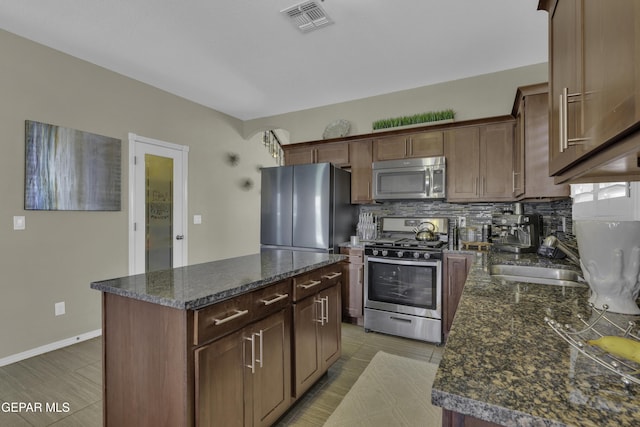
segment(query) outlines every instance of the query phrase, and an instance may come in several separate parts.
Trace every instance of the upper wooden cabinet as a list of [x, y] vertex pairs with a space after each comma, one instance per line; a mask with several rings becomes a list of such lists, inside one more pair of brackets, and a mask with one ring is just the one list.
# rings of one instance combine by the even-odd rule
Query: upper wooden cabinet
[[634, 0], [619, 0], [612, 2], [592, 0], [540, 0], [539, 8], [549, 11], [550, 114], [549, 145], [549, 163], [550, 173], [557, 176], [556, 182], [570, 181], [574, 182], [609, 180], [640, 174], [637, 161], [640, 138], [637, 133], [640, 123], [640, 3]]
[[446, 132], [444, 145], [447, 162], [447, 200], [455, 202], [472, 201], [497, 201], [514, 199], [513, 167], [514, 119], [503, 122], [478, 126], [472, 126], [453, 129]]
[[350, 152], [351, 164], [351, 202], [354, 204], [373, 203], [372, 192], [372, 158], [373, 141], [369, 139], [368, 140], [352, 141], [348, 143]]
[[408, 158], [415, 158], [437, 156], [442, 156], [444, 151], [443, 148], [443, 132], [426, 132], [407, 135], [390, 136], [374, 140], [373, 147], [373, 161], [392, 160]]
[[349, 144], [341, 142], [336, 143], [331, 143], [310, 145], [306, 145], [302, 147], [288, 148], [284, 145], [285, 161], [286, 165], [320, 163], [329, 162], [341, 167], [350, 165]]
[[570, 187], [565, 184], [556, 185], [549, 173], [548, 162], [549, 133], [548, 86], [547, 82], [518, 88], [512, 112], [516, 120], [516, 126], [514, 150], [514, 180], [516, 192], [515, 196], [521, 199], [561, 198], [570, 196]]

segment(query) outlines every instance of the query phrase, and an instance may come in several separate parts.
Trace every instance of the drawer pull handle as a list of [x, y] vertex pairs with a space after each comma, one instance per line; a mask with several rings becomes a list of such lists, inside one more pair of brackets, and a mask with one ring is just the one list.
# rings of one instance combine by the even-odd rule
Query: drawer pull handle
[[304, 289], [308, 289], [310, 288], [318, 285], [322, 283], [321, 281], [316, 281], [312, 280], [306, 283], [300, 284], [297, 286]]
[[270, 305], [274, 303], [282, 300], [288, 298], [289, 295], [287, 294], [277, 294], [277, 296], [270, 300], [268, 300], [262, 299], [261, 302], [266, 306]]
[[230, 321], [238, 318], [247, 314], [248, 314], [249, 310], [236, 310], [236, 313], [222, 319], [213, 319], [214, 321], [214, 325], [218, 325], [223, 324]]
[[325, 275], [324, 275], [321, 277], [329, 280], [333, 279], [342, 275], [342, 272], [335, 272]]

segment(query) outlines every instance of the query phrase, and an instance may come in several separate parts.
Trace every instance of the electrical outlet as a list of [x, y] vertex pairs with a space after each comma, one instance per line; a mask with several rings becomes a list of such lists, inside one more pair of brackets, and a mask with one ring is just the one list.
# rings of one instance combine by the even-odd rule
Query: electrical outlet
[[459, 216], [458, 219], [458, 226], [459, 228], [463, 228], [466, 227], [466, 217], [462, 216]]
[[64, 301], [62, 302], [55, 303], [55, 316], [57, 316], [64, 315], [66, 311], [65, 308], [65, 303]]
[[558, 231], [562, 232], [566, 232], [566, 217], [563, 216], [559, 219], [561, 219], [561, 221], [558, 227]]

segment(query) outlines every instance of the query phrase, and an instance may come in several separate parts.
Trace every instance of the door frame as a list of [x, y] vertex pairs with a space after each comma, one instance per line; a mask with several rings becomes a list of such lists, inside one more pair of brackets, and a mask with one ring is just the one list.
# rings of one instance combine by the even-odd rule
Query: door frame
[[187, 237], [188, 223], [187, 215], [188, 211], [188, 194], [187, 190], [188, 176], [188, 158], [189, 148], [190, 147], [141, 136], [134, 133], [128, 133], [129, 145], [128, 162], [129, 160], [128, 177], [129, 186], [128, 193], [128, 241], [129, 275], [137, 274], [135, 271], [135, 235], [136, 231], [135, 190], [136, 186], [135, 175], [136, 158], [135, 160], [136, 147], [143, 144], [160, 147], [176, 151], [176, 153], [181, 160], [182, 174], [182, 182], [181, 184], [183, 197], [180, 201], [182, 209], [182, 230], [185, 237], [182, 252], [182, 265], [188, 265], [188, 241]]

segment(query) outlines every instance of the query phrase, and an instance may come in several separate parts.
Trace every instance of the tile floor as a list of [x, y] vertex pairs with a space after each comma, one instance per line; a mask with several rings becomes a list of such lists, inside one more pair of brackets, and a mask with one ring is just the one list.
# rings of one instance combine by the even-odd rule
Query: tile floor
[[[101, 338], [96, 338], [9, 365], [0, 368], [0, 426], [7, 427], [53, 426], [58, 427], [102, 427], [102, 407]], [[378, 350], [439, 364], [442, 355], [443, 347], [417, 341], [375, 333], [365, 333], [362, 327], [343, 323], [342, 333], [343, 345], [342, 356], [316, 384], [282, 417], [276, 426], [298, 426], [305, 427], [322, 426]], [[12, 412], [11, 404], [20, 404], [32, 404], [32, 411]], [[41, 411], [35, 406], [39, 402], [43, 405]], [[46, 404], [57, 405], [46, 408]]]

